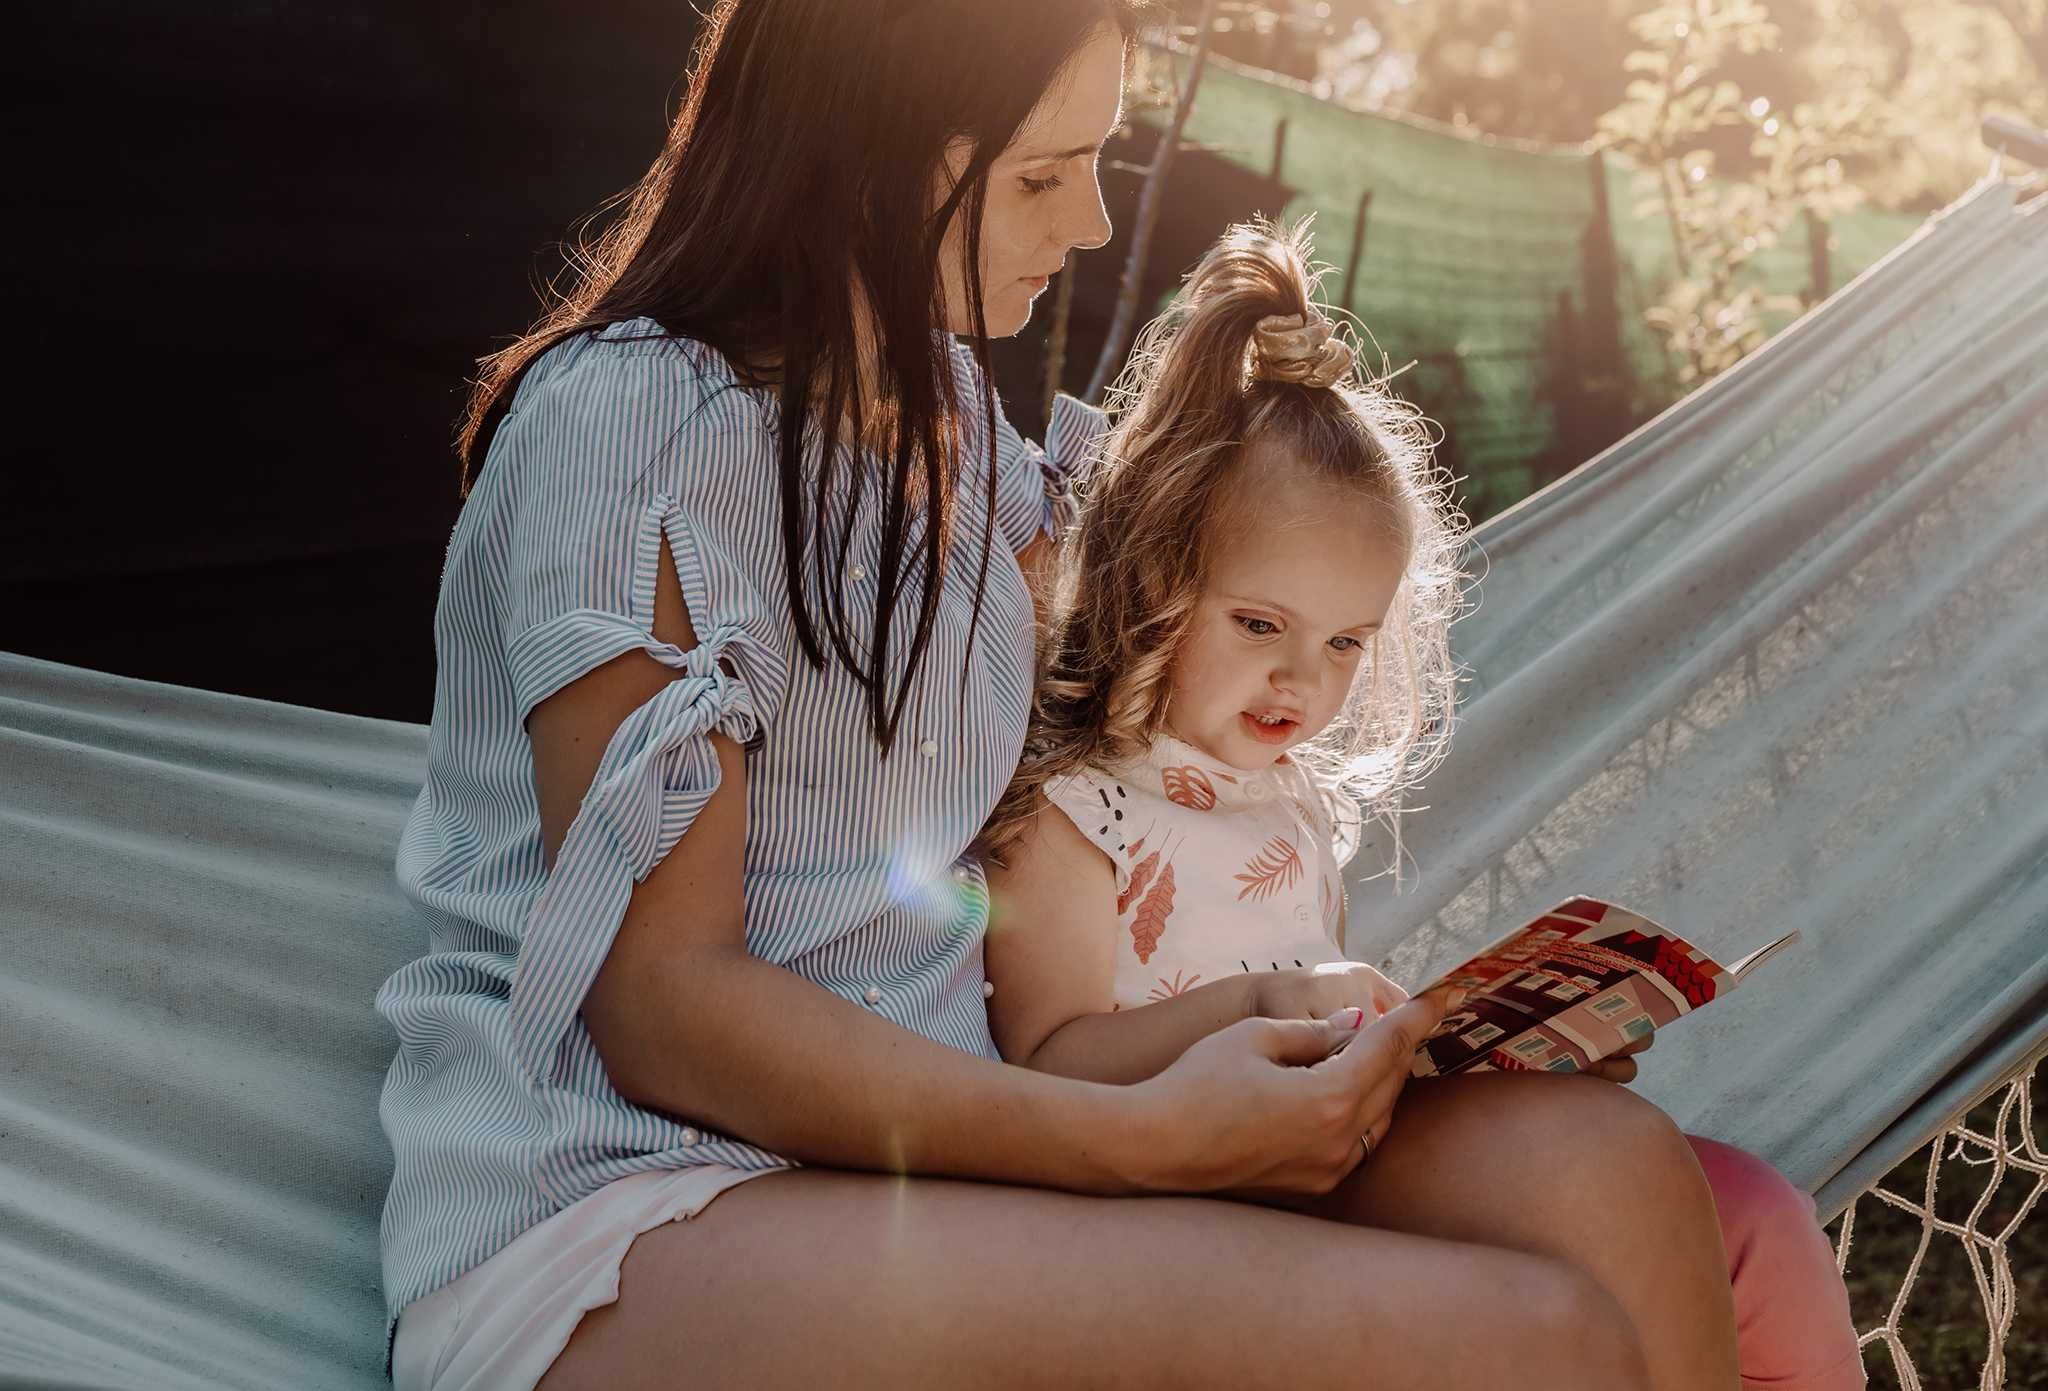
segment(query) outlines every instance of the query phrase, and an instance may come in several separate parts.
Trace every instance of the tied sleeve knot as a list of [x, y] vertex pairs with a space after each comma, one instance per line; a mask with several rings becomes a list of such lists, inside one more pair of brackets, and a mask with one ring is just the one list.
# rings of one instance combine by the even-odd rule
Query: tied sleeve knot
[[763, 645], [738, 625], [719, 625], [689, 651], [656, 642], [643, 650], [678, 675], [622, 722], [605, 749], [590, 788], [564, 838], [551, 874], [527, 919], [511, 987], [510, 1010], [516, 1052], [529, 1080], [547, 1082], [559, 1069], [562, 1044], [616, 936], [634, 888], [670, 853], [721, 785], [721, 769], [709, 735], [720, 732], [745, 747], [760, 739], [762, 721], [753, 690], [739, 672], [771, 657]]

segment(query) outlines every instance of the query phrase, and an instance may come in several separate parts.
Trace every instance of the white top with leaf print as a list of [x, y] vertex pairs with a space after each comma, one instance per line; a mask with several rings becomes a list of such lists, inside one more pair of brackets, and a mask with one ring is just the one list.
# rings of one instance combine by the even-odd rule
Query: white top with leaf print
[[1235, 973], [1305, 966], [1344, 959], [1334, 939], [1344, 893], [1328, 803], [1302, 767], [1286, 759], [1256, 773], [1231, 768], [1181, 740], [1162, 735], [1142, 762], [1115, 772], [1089, 770], [1048, 782], [1045, 795], [1113, 862], [1116, 878], [1119, 942], [1114, 996], [1116, 1009], [1133, 1008]]

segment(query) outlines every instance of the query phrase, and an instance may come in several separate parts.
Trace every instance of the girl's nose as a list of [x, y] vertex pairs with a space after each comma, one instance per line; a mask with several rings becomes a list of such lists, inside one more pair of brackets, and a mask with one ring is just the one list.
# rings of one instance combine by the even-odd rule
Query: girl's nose
[[1315, 695], [1319, 687], [1320, 671], [1311, 663], [1295, 663], [1291, 662], [1274, 670], [1271, 679], [1276, 690], [1285, 695], [1304, 701]]

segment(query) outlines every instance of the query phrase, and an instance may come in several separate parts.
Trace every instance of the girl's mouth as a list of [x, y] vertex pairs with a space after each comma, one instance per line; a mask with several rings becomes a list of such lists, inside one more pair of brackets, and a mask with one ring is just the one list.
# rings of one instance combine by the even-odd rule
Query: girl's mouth
[[1239, 718], [1241, 726], [1248, 736], [1258, 742], [1270, 745], [1279, 745], [1288, 742], [1299, 725], [1298, 721], [1284, 717], [1270, 717], [1270, 721], [1242, 711]]

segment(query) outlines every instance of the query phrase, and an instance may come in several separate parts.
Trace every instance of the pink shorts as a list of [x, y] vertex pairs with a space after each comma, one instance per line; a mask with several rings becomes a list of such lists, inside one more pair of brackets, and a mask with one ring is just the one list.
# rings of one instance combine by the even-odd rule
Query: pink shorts
[[782, 1169], [744, 1170], [709, 1164], [682, 1170], [642, 1173], [615, 1180], [524, 1232], [508, 1245], [448, 1285], [407, 1305], [397, 1325], [392, 1364], [394, 1391], [531, 1391], [562, 1351], [586, 1312], [616, 1302], [622, 1261], [638, 1235], [666, 1223], [695, 1216], [723, 1191], [740, 1183]]
[[1714, 1196], [1729, 1265], [1743, 1391], [1861, 1391], [1867, 1382], [1846, 1288], [1838, 1271], [1832, 1245], [1816, 1219], [1815, 1202], [1764, 1160], [1736, 1147], [1689, 1134], [1688, 1138]]

